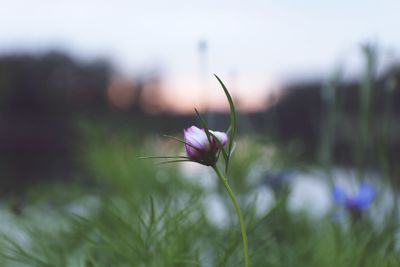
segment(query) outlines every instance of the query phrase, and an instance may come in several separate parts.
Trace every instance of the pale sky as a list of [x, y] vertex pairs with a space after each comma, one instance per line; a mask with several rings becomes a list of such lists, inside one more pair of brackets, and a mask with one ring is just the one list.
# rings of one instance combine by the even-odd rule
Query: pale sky
[[[7, 1], [1, 0], [0, 15], [0, 53], [27, 51], [42, 51], [59, 48], [83, 58], [91, 59], [99, 56], [107, 58], [123, 73], [139, 73], [156, 68], [161, 70], [165, 87], [171, 106], [181, 102], [179, 109], [185, 109], [193, 106], [220, 105], [221, 92], [214, 89], [218, 86], [211, 74], [216, 73], [220, 75], [245, 107], [251, 108], [264, 104], [261, 97], [291, 79], [328, 75], [341, 63], [349, 75], [359, 71], [362, 62], [359, 51], [360, 45], [368, 41], [378, 43], [384, 52], [385, 61], [399, 60], [400, 42], [399, 25], [400, 1], [380, 0], [327, 1], [307, 0], [294, 1], [284, 0], [237, 1], [233, 0], [170, 1], [157, 1], [115, 0], [111, 1], [83, 0], [56, 1], [52, 0], [17, 0]], [[198, 45], [201, 40], [207, 41], [207, 51], [201, 60]]]

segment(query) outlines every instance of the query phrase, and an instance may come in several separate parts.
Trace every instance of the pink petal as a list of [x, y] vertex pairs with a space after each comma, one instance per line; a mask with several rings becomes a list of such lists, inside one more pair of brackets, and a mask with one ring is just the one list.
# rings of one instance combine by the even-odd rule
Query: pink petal
[[200, 150], [204, 150], [208, 149], [209, 145], [209, 142], [206, 134], [203, 129], [200, 129], [194, 126], [191, 127], [184, 130], [184, 141], [190, 145]]
[[209, 131], [214, 134], [221, 143], [223, 145], [225, 145], [228, 141], [228, 137], [226, 133], [217, 131]]

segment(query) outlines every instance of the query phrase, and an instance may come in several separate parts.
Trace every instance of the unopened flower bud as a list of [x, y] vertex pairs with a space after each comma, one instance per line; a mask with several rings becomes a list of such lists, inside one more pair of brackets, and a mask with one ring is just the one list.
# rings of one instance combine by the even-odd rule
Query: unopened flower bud
[[[196, 126], [192, 126], [184, 130], [184, 135], [185, 147], [187, 155], [191, 160], [202, 164], [207, 166], [211, 166], [215, 164], [218, 158], [218, 153], [221, 148], [221, 145], [225, 145], [228, 141], [228, 137], [226, 133], [222, 132], [208, 130], [213, 134], [208, 137], [204, 129], [197, 128]], [[215, 140], [217, 137], [218, 141]]]

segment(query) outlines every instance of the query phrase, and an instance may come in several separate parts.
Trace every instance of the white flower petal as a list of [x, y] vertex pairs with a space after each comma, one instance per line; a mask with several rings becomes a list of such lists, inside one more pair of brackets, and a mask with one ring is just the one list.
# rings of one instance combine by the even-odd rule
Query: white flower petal
[[206, 150], [209, 146], [209, 142], [206, 134], [203, 130], [198, 128], [194, 126], [192, 126], [184, 131], [184, 138], [185, 142], [201, 150]]
[[221, 143], [223, 145], [225, 145], [227, 143], [228, 139], [228, 137], [226, 133], [217, 131], [209, 131], [214, 134]]

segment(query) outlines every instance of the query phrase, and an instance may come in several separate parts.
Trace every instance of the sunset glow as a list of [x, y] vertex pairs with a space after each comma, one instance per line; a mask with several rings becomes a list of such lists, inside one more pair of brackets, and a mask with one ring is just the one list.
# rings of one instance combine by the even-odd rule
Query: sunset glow
[[[219, 85], [215, 79], [210, 75], [209, 82], [199, 82], [199, 80], [194, 78], [192, 80], [186, 79], [168, 79], [163, 83], [162, 90], [162, 103], [166, 110], [179, 113], [189, 113], [193, 112], [193, 106], [200, 110], [204, 110], [218, 112], [225, 112], [229, 110], [228, 104], [222, 90], [220, 90]], [[271, 106], [281, 93], [279, 84], [271, 80], [270, 82], [256, 82], [244, 79], [235, 81], [235, 83], [226, 82], [226, 86], [230, 89], [238, 110], [244, 112], [255, 112], [264, 110]]]

